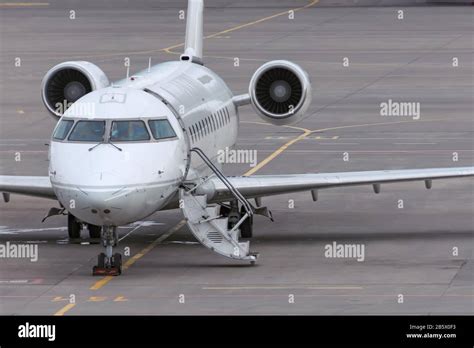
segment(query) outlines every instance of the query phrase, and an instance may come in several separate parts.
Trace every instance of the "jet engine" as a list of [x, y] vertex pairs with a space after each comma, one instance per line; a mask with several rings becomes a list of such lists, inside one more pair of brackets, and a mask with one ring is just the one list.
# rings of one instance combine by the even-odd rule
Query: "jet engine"
[[277, 60], [265, 63], [255, 72], [251, 79], [249, 87], [249, 94], [252, 105], [260, 117], [266, 121], [276, 125], [284, 125], [293, 123], [301, 119], [311, 102], [311, 86], [309, 78], [306, 72], [298, 65], [288, 61], [282, 60]]
[[51, 114], [57, 119], [60, 118], [69, 107], [80, 98], [92, 91], [109, 86], [109, 80], [103, 71], [98, 67], [90, 62], [82, 61], [70, 61], [61, 63], [55, 66], [47, 72], [42, 81], [41, 89], [43, 103]]

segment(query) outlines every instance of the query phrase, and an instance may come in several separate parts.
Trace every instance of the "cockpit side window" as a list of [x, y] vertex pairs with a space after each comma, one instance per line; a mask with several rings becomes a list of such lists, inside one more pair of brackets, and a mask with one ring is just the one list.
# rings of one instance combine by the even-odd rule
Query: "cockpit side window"
[[53, 139], [58, 140], [64, 140], [72, 127], [74, 122], [73, 120], [61, 120], [58, 125], [53, 135]]
[[103, 141], [104, 137], [105, 127], [105, 121], [87, 121], [79, 121], [77, 122], [68, 139], [68, 140], [72, 141], [93, 142], [98, 142]]
[[156, 140], [176, 137], [176, 133], [174, 131], [172, 127], [167, 119], [161, 119], [157, 120], [151, 120], [148, 122], [153, 136]]
[[133, 121], [113, 121], [111, 128], [110, 139], [112, 142], [119, 141], [141, 141], [150, 140], [150, 136], [144, 122], [140, 120], [135, 120]]

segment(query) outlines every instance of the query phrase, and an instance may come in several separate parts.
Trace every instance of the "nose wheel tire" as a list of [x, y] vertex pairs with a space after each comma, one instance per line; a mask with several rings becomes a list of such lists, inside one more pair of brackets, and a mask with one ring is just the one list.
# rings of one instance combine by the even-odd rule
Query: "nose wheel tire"
[[79, 239], [81, 236], [81, 225], [77, 220], [72, 214], [68, 214], [68, 235], [70, 239]]
[[113, 247], [117, 246], [118, 242], [118, 238], [117, 234], [116, 227], [112, 226], [104, 226], [103, 231], [100, 235], [102, 243], [105, 248], [106, 252], [98, 255], [98, 261], [97, 265], [93, 267], [93, 272], [92, 272], [94, 276], [117, 276], [121, 274], [122, 268], [122, 257], [120, 253], [113, 253]]
[[115, 253], [112, 260], [112, 267], [113, 267], [117, 269], [118, 275], [120, 275], [122, 270], [122, 255], [119, 253]]

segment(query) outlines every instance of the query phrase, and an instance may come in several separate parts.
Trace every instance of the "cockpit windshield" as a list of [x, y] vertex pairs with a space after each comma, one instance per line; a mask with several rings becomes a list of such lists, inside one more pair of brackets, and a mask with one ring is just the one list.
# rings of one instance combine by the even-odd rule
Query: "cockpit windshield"
[[176, 135], [172, 127], [167, 119], [160, 119], [158, 120], [151, 120], [150, 119], [149, 124], [153, 137], [158, 140], [161, 139], [176, 137]]
[[133, 121], [113, 121], [111, 128], [110, 139], [112, 142], [119, 141], [143, 141], [151, 139], [148, 132], [144, 122], [140, 120], [135, 120]]
[[68, 140], [72, 141], [95, 142], [99, 142], [104, 140], [105, 126], [105, 121], [88, 121], [82, 120], [77, 122], [75, 126], [68, 139]]
[[74, 121], [70, 120], [61, 120], [58, 125], [53, 135], [53, 139], [58, 140], [64, 140], [69, 132], [71, 128], [73, 125]]
[[173, 138], [178, 138], [168, 119], [164, 118], [158, 118], [156, 119], [127, 119], [121, 120], [99, 119], [62, 119], [57, 126], [53, 133], [52, 140], [64, 142], [86, 142], [90, 143], [117, 142], [158, 142], [164, 140], [169, 140]]

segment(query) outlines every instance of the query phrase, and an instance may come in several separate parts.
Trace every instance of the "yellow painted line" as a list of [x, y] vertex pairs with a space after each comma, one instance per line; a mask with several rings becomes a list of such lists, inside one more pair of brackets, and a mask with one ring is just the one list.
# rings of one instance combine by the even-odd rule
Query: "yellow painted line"
[[254, 167], [245, 173], [243, 176], [249, 176], [253, 174], [262, 168], [278, 156], [292, 145], [308, 136], [313, 131], [303, 128], [287, 126], [286, 127], [298, 129], [303, 131], [304, 133], [295, 138], [294, 138], [287, 142], [267, 157], [262, 161], [260, 162]]
[[[295, 138], [294, 138], [283, 145], [278, 149], [272, 153], [262, 161], [260, 162], [254, 167], [245, 173], [243, 176], [249, 176], [253, 174], [262, 168], [286, 150], [292, 145], [305, 138], [309, 135], [313, 133], [322, 132], [332, 130], [351, 128], [364, 127], [405, 123], [412, 122], [420, 122], [422, 121], [406, 120], [407, 121], [386, 122], [350, 125], [333, 127], [311, 130], [304, 128], [292, 126], [283, 126], [283, 127], [295, 129], [303, 131], [304, 133]], [[248, 123], [264, 125], [269, 126], [275, 126], [271, 124], [263, 122], [256, 122], [249, 121], [241, 123]], [[437, 121], [435, 120], [427, 120], [424, 122], [431, 121]]]
[[[181, 220], [178, 224], [152, 242], [150, 245], [143, 249], [132, 257], [127, 260], [123, 266], [121, 270], [126, 270], [131, 266], [137, 261], [144, 256], [156, 246], [167, 238], [172, 234], [180, 229], [186, 222], [185, 220]], [[115, 277], [112, 276], [105, 276], [90, 287], [90, 290], [99, 290], [108, 283]]]
[[44, 6], [48, 6], [50, 5], [49, 3], [39, 2], [17, 2], [19, 3], [14, 2], [11, 2], [7, 3], [0, 3], [0, 7], [33, 7]]
[[[264, 22], [274, 18], [289, 14], [289, 11], [293, 11], [296, 12], [309, 7], [313, 6], [319, 2], [319, 0], [314, 0], [302, 7], [286, 10], [257, 20], [239, 25], [228, 29], [223, 30], [219, 32], [205, 36], [204, 39], [208, 39], [218, 37], [222, 35], [222, 34], [226, 34], [234, 31], [249, 27], [250, 26]], [[170, 50], [177, 48], [184, 46], [184, 43], [180, 43], [163, 49], [166, 53], [173, 54], [179, 54]]]
[[[309, 3], [303, 7], [295, 8], [283, 11], [270, 16], [265, 17], [251, 22], [246, 23], [224, 30], [204, 37], [204, 39], [217, 38], [221, 38], [221, 35], [235, 31], [241, 29], [246, 28], [253, 25], [261, 23], [265, 21], [285, 15], [288, 15], [290, 11], [296, 12], [313, 6], [317, 4], [320, 0], [314, 0]], [[175, 48], [183, 47], [185, 43], [181, 43], [166, 48], [161, 50], [169, 54], [180, 55], [181, 53], [171, 51]], [[206, 56], [213, 58], [230, 59], [234, 59], [234, 57], [212, 56]], [[240, 59], [243, 60], [251, 60], [249, 59]]]
[[424, 122], [441, 121], [439, 120], [406, 120], [404, 121], [386, 122], [372, 123], [364, 124], [360, 124], [341, 126], [333, 127], [318, 129], [311, 131], [314, 133], [340, 129], [354, 128], [361, 127], [373, 126], [384, 125], [398, 124], [405, 123], [409, 123]]
[[[78, 56], [75, 57], [67, 56], [68, 59], [101, 58], [121, 56], [128, 55], [135, 55], [150, 54], [162, 51], [171, 54], [176, 55], [180, 55], [181, 53], [171, 51], [176, 48], [183, 47], [185, 43], [183, 42], [165, 48], [159, 49], [146, 50], [130, 52], [122, 52], [107, 54], [98, 55]], [[302, 7], [287, 10], [270, 16], [259, 19], [254, 21], [242, 24], [204, 37], [206, 39], [215, 37], [220, 35], [238, 30], [272, 19], [289, 13], [290, 10], [296, 12], [313, 6], [317, 4], [320, 0], [314, 0]]]
[[283, 15], [288, 15], [290, 10], [296, 12], [313, 6], [319, 2], [319, 0], [314, 0], [302, 7], [286, 10], [282, 12], [266, 17], [247, 23], [228, 29], [207, 36], [204, 38], [212, 38], [218, 36], [244, 28], [263, 22]]
[[54, 316], [62, 316], [71, 309], [75, 307], [76, 305], [77, 304], [70, 303], [66, 305], [54, 314]]
[[51, 301], [53, 302], [66, 301], [67, 299], [61, 296], [58, 296], [54, 297]]
[[114, 302], [125, 302], [129, 300], [123, 296], [117, 296], [114, 300]]
[[101, 279], [102, 280], [97, 281], [94, 285], [90, 287], [90, 290], [97, 290], [101, 288], [109, 282], [114, 277], [110, 276], [106, 276]]
[[101, 302], [105, 301], [107, 297], [101, 296], [103, 297], [99, 296], [92, 296], [86, 301], [91, 302]]

